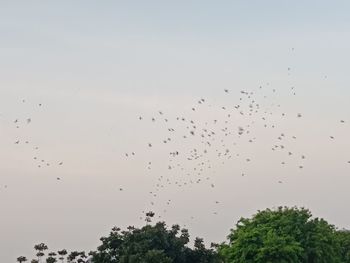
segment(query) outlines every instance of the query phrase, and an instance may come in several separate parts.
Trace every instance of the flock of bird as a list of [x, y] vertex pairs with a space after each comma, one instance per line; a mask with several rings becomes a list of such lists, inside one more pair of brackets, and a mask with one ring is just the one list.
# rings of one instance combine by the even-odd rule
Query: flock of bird
[[[144, 165], [147, 174], [153, 171], [154, 164], [158, 162], [157, 148], [163, 156], [167, 156], [166, 161], [161, 163], [164, 172], [155, 171], [155, 180], [152, 188], [149, 192], [150, 197], [149, 208], [154, 209], [157, 202], [163, 202], [167, 206], [171, 206], [172, 200], [168, 198], [160, 200], [159, 196], [160, 192], [165, 193], [170, 185], [180, 188], [190, 187], [194, 185], [205, 185], [210, 188], [215, 188], [215, 172], [219, 165], [231, 164], [235, 163], [241, 170], [238, 175], [243, 177], [248, 175], [246, 170], [248, 166], [255, 162], [254, 151], [249, 151], [259, 140], [268, 144], [267, 149], [277, 156], [280, 162], [275, 164], [285, 166], [289, 164], [294, 165], [296, 169], [303, 170], [307, 162], [307, 154], [302, 152], [296, 135], [285, 131], [281, 123], [287, 119], [303, 119], [303, 114], [299, 112], [287, 113], [280, 104], [275, 102], [277, 90], [267, 85], [257, 87], [253, 91], [241, 90], [237, 95], [226, 89], [222, 90], [222, 96], [226, 96], [223, 102], [216, 103], [209, 98], [200, 98], [182, 114], [175, 116], [160, 110], [152, 116], [137, 116], [138, 121], [145, 126], [156, 125], [162, 137], [145, 142], [143, 152], [150, 158]], [[41, 156], [39, 147], [26, 138], [17, 138], [14, 142], [15, 146], [23, 144], [33, 148], [34, 152], [32, 157], [33, 163], [37, 168], [42, 169], [53, 165], [62, 166], [64, 161], [58, 160], [52, 162]], [[28, 125], [32, 125], [35, 119], [31, 116], [23, 119], [17, 118], [13, 120], [14, 129], [20, 129]], [[137, 157], [139, 150], [135, 149], [125, 153], [125, 158], [130, 161]], [[264, 128], [273, 139], [271, 145], [261, 134]], [[296, 96], [296, 90], [293, 86], [289, 88], [289, 95]], [[275, 182], [281, 184], [285, 182], [281, 179]], [[220, 201], [214, 200], [215, 205], [220, 205]], [[330, 134], [329, 139], [335, 140], [334, 136]], [[125, 187], [119, 187], [119, 191], [124, 191]], [[346, 120], [340, 120], [340, 124], [344, 124]], [[57, 181], [61, 181], [61, 177], [56, 177]], [[35, 105], [41, 108], [42, 104]], [[217, 210], [212, 213], [217, 215]], [[27, 103], [23, 99], [21, 103]], [[166, 208], [162, 211], [166, 213]], [[6, 184], [3, 188], [7, 188]]]
[[[153, 116], [138, 116], [139, 122], [145, 122], [146, 126], [152, 124], [157, 125], [159, 131], [163, 134], [162, 138], [145, 143], [144, 154], [155, 157], [155, 161], [151, 159], [144, 165], [147, 171], [151, 170], [160, 153], [168, 156], [167, 161], [161, 164], [166, 172], [155, 171], [156, 178], [153, 189], [150, 193], [150, 206], [154, 211], [156, 202], [165, 202], [159, 196], [160, 192], [166, 193], [167, 186], [174, 185], [180, 188], [189, 187], [193, 185], [205, 184], [215, 189], [215, 171], [217, 166], [239, 162], [242, 169], [240, 176], [247, 176], [245, 168], [255, 161], [252, 153], [245, 149], [250, 144], [255, 144], [258, 140], [269, 141], [261, 137], [261, 129], [266, 129], [268, 134], [275, 134], [273, 142], [268, 149], [279, 156], [280, 161], [277, 165], [285, 166], [289, 163], [301, 171], [307, 163], [307, 155], [301, 151], [302, 145], [298, 144], [297, 136], [283, 130], [283, 126], [279, 124], [289, 117], [297, 120], [303, 118], [303, 114], [298, 112], [291, 114], [284, 112], [280, 104], [274, 103], [269, 100], [269, 95], [274, 95], [277, 91], [266, 84], [266, 87], [260, 86], [254, 91], [240, 90], [237, 104], [224, 103], [220, 105], [214, 105], [205, 98], [201, 98], [189, 109], [187, 114], [173, 117], [160, 110]], [[125, 152], [125, 159], [132, 160], [137, 156], [137, 151]], [[232, 94], [228, 89], [224, 89], [222, 93], [230, 98], [237, 98], [237, 94]], [[290, 87], [290, 95], [296, 96], [296, 88]], [[166, 205], [170, 205], [171, 200], [166, 200]], [[282, 184], [283, 180], [278, 180], [277, 184]], [[340, 121], [341, 125], [345, 123], [344, 119]], [[335, 140], [334, 136], [330, 136], [331, 140]], [[220, 204], [216, 199], [215, 204]], [[217, 210], [212, 213], [217, 215]], [[155, 152], [156, 146], [159, 151]], [[166, 213], [166, 208], [162, 211]], [[289, 165], [288, 169], [292, 169]]]
[[[40, 151], [40, 147], [34, 144], [27, 138], [25, 138], [25, 140], [22, 136], [21, 138], [17, 138], [13, 144], [18, 145], [23, 144], [29, 146], [27, 147], [31, 147], [34, 152], [33, 157], [32, 155], [33, 164], [37, 166], [37, 168], [42, 168], [49, 167], [52, 165], [62, 166], [63, 165], [63, 161], [55, 161], [51, 162], [41, 156]], [[24, 119], [16, 118], [13, 122], [15, 130], [16, 129], [23, 129], [28, 125], [32, 125], [32, 117], [28, 117]], [[40, 107], [44, 106], [40, 103], [35, 106], [42, 108]], [[26, 99], [22, 99], [22, 103], [27, 103]], [[61, 178], [56, 176], [56, 180], [61, 180]]]

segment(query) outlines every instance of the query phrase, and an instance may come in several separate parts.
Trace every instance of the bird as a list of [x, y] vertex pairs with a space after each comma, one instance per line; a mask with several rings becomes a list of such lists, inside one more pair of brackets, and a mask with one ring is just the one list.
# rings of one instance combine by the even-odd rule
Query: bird
[[[211, 180], [215, 175], [215, 163], [227, 165], [234, 159], [244, 161], [245, 167], [254, 164], [257, 158], [251, 159], [246, 157], [252, 157], [250, 149], [260, 142], [264, 143], [269, 137], [256, 138], [255, 133], [259, 131], [260, 125], [268, 130], [274, 129], [271, 139], [272, 145], [271, 149], [284, 160], [277, 161], [277, 165], [284, 165], [283, 167], [299, 158], [302, 162], [296, 165], [296, 169], [303, 169], [306, 157], [301, 151], [301, 145], [296, 144], [297, 137], [293, 136], [282, 130], [279, 121], [288, 121], [287, 117], [293, 115], [283, 109], [283, 105], [278, 103], [276, 99], [279, 93], [277, 88], [263, 88], [259, 85], [255, 90], [263, 93], [258, 96], [255, 91], [241, 90], [239, 96], [232, 100], [241, 101], [224, 104], [204, 103], [204, 99], [196, 99], [191, 106], [183, 109], [184, 113], [178, 112], [174, 117], [170, 117], [160, 122], [156, 120], [156, 116], [163, 115], [162, 111], [154, 112], [152, 120], [158, 129], [156, 134], [161, 134], [159, 140], [160, 144], [154, 144], [152, 153], [156, 154], [156, 150], [164, 151], [166, 160], [160, 162], [162, 169], [162, 176], [155, 176], [154, 186], [148, 204], [156, 205], [162, 190], [171, 185], [177, 188], [190, 187], [197, 184], [201, 185], [208, 180], [210, 189], [215, 187]], [[146, 162], [144, 168], [149, 173], [154, 171], [157, 166], [151, 166], [151, 162]], [[267, 90], [274, 93], [274, 100], [263, 92]], [[297, 113], [300, 109], [293, 114], [298, 118], [303, 117], [302, 113]], [[290, 96], [295, 95], [295, 87], [291, 87]], [[275, 180], [280, 184], [285, 183], [285, 180]], [[224, 93], [231, 93], [228, 89], [224, 89]], [[151, 142], [145, 148], [152, 147]], [[160, 173], [157, 168], [155, 174]], [[217, 205], [219, 201], [213, 200]], [[212, 172], [212, 177], [207, 173]], [[240, 174], [245, 177], [245, 172]], [[341, 119], [339, 123], [345, 123]], [[153, 137], [147, 140], [153, 141]], [[290, 66], [287, 71], [291, 71]], [[182, 148], [172, 148], [177, 146]]]

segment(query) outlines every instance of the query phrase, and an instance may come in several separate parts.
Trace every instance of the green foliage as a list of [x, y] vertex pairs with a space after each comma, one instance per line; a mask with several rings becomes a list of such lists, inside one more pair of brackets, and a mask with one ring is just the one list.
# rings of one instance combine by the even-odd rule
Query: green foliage
[[258, 263], [277, 262], [286, 263], [290, 262], [327, 263], [332, 263], [341, 262], [340, 255], [340, 248], [335, 235], [335, 228], [322, 219], [311, 219], [312, 216], [309, 210], [304, 209], [280, 207], [276, 210], [269, 210], [259, 211], [252, 219], [241, 218], [236, 225], [236, 229], [232, 230], [229, 236], [229, 244], [223, 244], [220, 248], [220, 253], [225, 262], [234, 263], [247, 263], [251, 262]]
[[52, 256], [50, 256], [46, 258], [46, 263], [53, 263], [57, 262], [57, 259]]
[[211, 263], [218, 262], [216, 253], [205, 248], [201, 239], [197, 239], [197, 247], [193, 250], [187, 247], [189, 240], [189, 232], [185, 229], [180, 229], [179, 225], [174, 225], [168, 230], [164, 222], [159, 222], [154, 225], [147, 225], [139, 229], [130, 226], [127, 231], [122, 231], [118, 228], [113, 228], [109, 236], [101, 238], [102, 244], [96, 252], [92, 253], [94, 263], [188, 263], [192, 262], [201, 263]]
[[202, 238], [196, 238], [194, 242], [194, 249], [190, 251], [186, 262], [193, 263], [191, 262], [210, 263], [219, 263], [223, 262], [219, 259], [217, 252], [212, 249], [206, 249]]
[[[339, 231], [322, 219], [314, 218], [309, 210], [302, 208], [295, 208], [280, 207], [274, 210], [268, 209], [259, 212], [251, 218], [241, 218], [228, 236], [229, 242], [218, 245], [212, 244], [211, 249], [206, 249], [202, 238], [195, 238], [193, 249], [188, 246], [190, 236], [187, 229], [181, 229], [177, 224], [169, 228], [164, 222], [159, 222], [154, 225], [150, 223], [155, 214], [151, 212], [146, 213], [146, 225], [141, 228], [129, 227], [124, 232], [119, 228], [113, 228], [109, 236], [101, 238], [102, 243], [95, 251], [88, 253], [93, 257], [88, 260], [85, 252], [73, 251], [69, 253], [65, 249], [55, 252], [48, 253], [44, 261], [45, 252], [49, 248], [43, 243], [34, 246], [38, 259], [33, 259], [30, 263], [56, 263], [58, 259], [63, 263], [83, 263], [87, 262], [100, 263], [237, 263], [350, 263], [350, 231], [343, 230]], [[24, 256], [16, 258], [18, 262], [22, 263], [28, 260]]]
[[68, 262], [76, 262], [80, 263], [81, 262], [85, 262], [85, 260], [87, 257], [84, 251], [80, 252], [76, 251], [72, 251], [67, 257]]
[[341, 230], [336, 232], [336, 237], [340, 247], [341, 261], [341, 262], [346, 263], [350, 263], [350, 231], [346, 230]]

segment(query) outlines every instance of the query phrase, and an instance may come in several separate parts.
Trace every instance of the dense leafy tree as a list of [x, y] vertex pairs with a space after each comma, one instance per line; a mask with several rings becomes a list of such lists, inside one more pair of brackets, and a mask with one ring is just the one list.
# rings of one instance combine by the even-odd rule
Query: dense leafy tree
[[129, 227], [127, 231], [123, 231], [119, 228], [113, 228], [109, 236], [101, 238], [102, 244], [97, 251], [92, 253], [94, 263], [188, 263], [192, 262], [201, 263], [209, 263], [218, 262], [217, 256], [213, 250], [209, 250], [205, 248], [201, 239], [197, 239], [196, 244], [196, 248], [193, 250], [187, 247], [189, 240], [189, 234], [186, 229], [182, 229], [177, 225], [173, 225], [169, 230], [164, 222], [158, 222], [153, 226], [148, 224], [140, 229], [132, 227]]
[[340, 255], [340, 248], [335, 235], [335, 228], [322, 219], [312, 218], [310, 211], [306, 209], [279, 207], [279, 209], [259, 211], [252, 219], [241, 218], [228, 237], [230, 242], [221, 246], [220, 253], [223, 257], [225, 262], [240, 263], [245, 263], [254, 262], [258, 263], [277, 262], [285, 262], [332, 263], [341, 262]]
[[[323, 219], [313, 218], [309, 210], [302, 208], [295, 208], [280, 207], [274, 210], [268, 209], [259, 212], [251, 218], [241, 218], [228, 236], [229, 242], [220, 245], [214, 244], [208, 250], [204, 244], [203, 239], [199, 238], [195, 239], [193, 248], [188, 247], [189, 239], [188, 229], [181, 229], [178, 224], [168, 228], [164, 221], [152, 225], [153, 212], [146, 213], [146, 225], [141, 228], [130, 226], [124, 231], [119, 228], [113, 228], [109, 236], [101, 238], [102, 243], [96, 250], [89, 253], [91, 257], [87, 259], [85, 252], [72, 251], [69, 255], [65, 249], [56, 252], [50, 252], [44, 261], [44, 251], [48, 249], [44, 243], [39, 244], [34, 247], [37, 252], [38, 259], [33, 259], [30, 263], [56, 263], [58, 259], [63, 263], [66, 257], [68, 263], [172, 263], [301, 263], [350, 263], [350, 231], [344, 230], [337, 230]], [[19, 263], [26, 262], [26, 257], [17, 257]]]
[[57, 259], [56, 258], [52, 256], [48, 256], [46, 259], [46, 263], [53, 263], [57, 262]]
[[194, 249], [189, 252], [188, 258], [186, 262], [190, 262], [211, 263], [222, 262], [219, 258], [218, 254], [217, 254], [216, 250], [210, 249], [206, 249], [202, 238], [196, 238], [194, 242]]
[[346, 230], [341, 230], [336, 232], [337, 241], [339, 242], [341, 258], [341, 262], [346, 263], [350, 263], [350, 231]]

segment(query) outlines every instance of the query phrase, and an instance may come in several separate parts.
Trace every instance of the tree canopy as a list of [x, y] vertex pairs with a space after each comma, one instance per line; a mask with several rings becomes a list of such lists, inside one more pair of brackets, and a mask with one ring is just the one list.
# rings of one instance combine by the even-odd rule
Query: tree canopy
[[[280, 208], [260, 211], [250, 218], [241, 218], [230, 232], [228, 236], [228, 242], [206, 248], [202, 238], [195, 238], [193, 246], [191, 246], [189, 232], [178, 225], [167, 226], [165, 222], [151, 223], [154, 213], [150, 212], [146, 214], [146, 225], [140, 228], [129, 226], [125, 231], [115, 226], [107, 236], [100, 239], [101, 243], [95, 251], [90, 252], [89, 256], [83, 251], [71, 251], [69, 254], [65, 248], [56, 252], [48, 252], [46, 258], [44, 251], [48, 250], [47, 244], [41, 243], [35, 246], [37, 259], [30, 260], [34, 263], [54, 263], [58, 262], [79, 263], [89, 262], [96, 263], [339, 263], [350, 263], [350, 231], [344, 230], [338, 230], [332, 225], [327, 223], [324, 219], [314, 218], [308, 209], [292, 207], [293, 208], [279, 207]], [[17, 258], [17, 262], [26, 262], [27, 258], [23, 256]]]
[[189, 240], [189, 232], [185, 229], [180, 229], [179, 225], [174, 225], [168, 230], [164, 222], [159, 222], [154, 225], [147, 225], [139, 229], [140, 228], [129, 227], [125, 232], [118, 228], [114, 228], [108, 237], [101, 238], [102, 244], [98, 247], [97, 251], [92, 253], [94, 263], [182, 263], [196, 262], [200, 263], [212, 263], [219, 262], [217, 254], [211, 249], [206, 249], [202, 239], [196, 238], [194, 249], [187, 247]]
[[342, 262], [346, 263], [350, 263], [350, 231], [346, 230], [340, 230], [336, 232], [336, 234], [337, 240], [340, 246], [340, 253], [342, 261]]
[[226, 262], [238, 263], [242, 262], [246, 263], [253, 262], [261, 263], [274, 262], [293, 262], [326, 263], [341, 262], [340, 249], [339, 243], [335, 234], [336, 232], [335, 228], [324, 220], [317, 218], [313, 218], [309, 210], [302, 208], [294, 208], [280, 207], [277, 209], [260, 211], [250, 219], [245, 218], [241, 218], [236, 225], [236, 228], [231, 230], [229, 237], [229, 244], [223, 244], [220, 249], [220, 253]]

